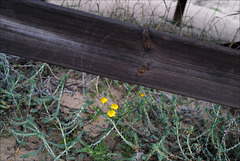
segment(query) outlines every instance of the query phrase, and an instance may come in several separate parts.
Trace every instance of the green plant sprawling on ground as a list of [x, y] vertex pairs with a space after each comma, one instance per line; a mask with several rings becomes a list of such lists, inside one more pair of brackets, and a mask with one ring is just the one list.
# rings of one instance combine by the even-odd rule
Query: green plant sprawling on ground
[[[239, 130], [240, 116], [237, 110], [233, 111], [229, 108], [224, 108], [220, 105], [205, 103], [205, 107], [200, 107], [195, 103], [195, 107], [191, 109], [184, 106], [198, 101], [192, 99], [135, 85], [114, 81], [112, 85], [115, 88], [124, 88], [123, 102], [116, 110], [115, 117], [110, 117], [102, 110], [103, 106], [107, 106], [108, 110], [112, 110], [111, 106], [106, 102], [97, 106], [93, 106], [94, 103], [89, 95], [91, 89], [82, 87], [83, 101], [81, 108], [70, 111], [66, 114], [61, 111], [61, 107], [60, 101], [66, 87], [66, 82], [74, 71], [52, 67], [56, 70], [66, 71], [60, 80], [54, 77], [48, 78], [52, 73], [50, 66], [44, 63], [38, 63], [31, 61], [27, 61], [27, 64], [21, 64], [19, 58], [11, 57], [1, 54], [1, 62], [0, 66], [1, 70], [0, 98], [1, 102], [0, 107], [0, 114], [1, 137], [13, 135], [16, 140], [18, 145], [22, 148], [26, 146], [28, 138], [35, 136], [39, 138], [41, 143], [38, 149], [34, 152], [23, 155], [23, 159], [35, 155], [44, 150], [55, 160], [66, 158], [69, 160], [76, 158], [82, 158], [87, 156], [92, 159], [99, 160], [133, 160], [139, 157], [145, 160], [204, 160], [208, 159], [213, 160], [224, 160], [230, 158], [237, 160], [240, 158], [240, 151]], [[90, 132], [82, 129], [100, 116], [104, 116], [106, 126], [100, 127], [101, 135], [93, 138], [89, 136]], [[103, 142], [108, 137], [112, 137], [112, 141], [115, 145], [111, 148]], [[94, 107], [91, 113], [91, 117], [85, 118], [83, 114], [87, 112], [90, 105]], [[107, 91], [102, 91], [102, 97], [106, 98], [110, 98]], [[52, 88], [48, 87], [51, 83]]]

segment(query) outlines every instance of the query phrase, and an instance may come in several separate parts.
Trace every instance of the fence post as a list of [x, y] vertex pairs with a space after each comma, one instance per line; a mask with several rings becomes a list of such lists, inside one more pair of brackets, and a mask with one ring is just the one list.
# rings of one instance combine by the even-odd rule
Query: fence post
[[173, 23], [179, 26], [181, 25], [182, 19], [182, 18], [184, 11], [187, 1], [188, 0], [178, 0], [177, 8], [176, 8], [173, 20]]

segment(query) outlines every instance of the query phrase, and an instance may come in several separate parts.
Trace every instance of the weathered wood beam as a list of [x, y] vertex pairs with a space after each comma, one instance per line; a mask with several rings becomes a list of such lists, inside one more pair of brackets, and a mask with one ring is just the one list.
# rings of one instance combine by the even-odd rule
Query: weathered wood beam
[[4, 53], [16, 55], [78, 70], [112, 78], [115, 79], [147, 86], [188, 96], [234, 107], [240, 107], [240, 52], [235, 50], [210, 44], [189, 38], [177, 36], [152, 29], [145, 29], [142, 27], [79, 11], [54, 5], [39, 1], [29, 0], [0, 0], [0, 51]]

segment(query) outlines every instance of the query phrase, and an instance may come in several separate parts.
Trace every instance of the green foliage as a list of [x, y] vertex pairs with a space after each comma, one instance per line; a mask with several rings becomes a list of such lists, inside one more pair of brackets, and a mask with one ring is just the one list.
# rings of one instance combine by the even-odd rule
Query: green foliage
[[104, 146], [104, 141], [100, 141], [95, 147], [91, 147], [87, 145], [87, 144], [82, 141], [80, 142], [86, 147], [82, 148], [84, 149], [76, 150], [76, 153], [79, 153], [84, 152], [90, 155], [90, 157], [91, 157], [95, 160], [101, 160], [105, 161], [113, 159], [112, 158], [112, 156], [120, 156], [120, 154], [111, 153], [110, 149], [109, 151], [109, 146], [105, 145]]

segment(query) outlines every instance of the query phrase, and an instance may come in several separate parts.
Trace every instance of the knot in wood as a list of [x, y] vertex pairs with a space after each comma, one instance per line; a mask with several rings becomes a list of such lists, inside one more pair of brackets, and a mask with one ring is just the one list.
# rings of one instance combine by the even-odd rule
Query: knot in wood
[[147, 49], [152, 49], [153, 46], [152, 45], [151, 38], [150, 37], [147, 29], [144, 29], [142, 33], [143, 43], [144, 48]]
[[145, 73], [148, 69], [147, 67], [143, 66], [138, 70], [138, 76], [140, 76]]

